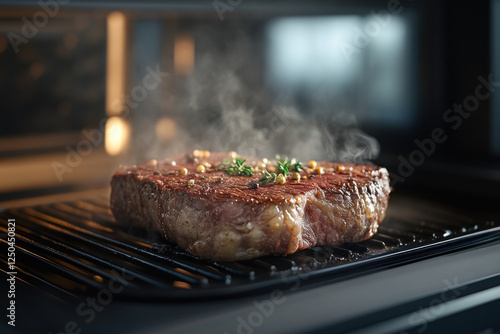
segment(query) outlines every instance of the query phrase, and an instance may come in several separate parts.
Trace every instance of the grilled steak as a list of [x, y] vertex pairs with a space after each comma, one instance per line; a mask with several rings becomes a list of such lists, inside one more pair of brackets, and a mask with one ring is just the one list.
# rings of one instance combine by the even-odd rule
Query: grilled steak
[[[177, 244], [198, 257], [229, 261], [250, 259], [269, 254], [285, 255], [317, 245], [362, 241], [374, 235], [385, 214], [390, 191], [388, 170], [373, 165], [343, 164], [321, 161], [316, 169], [308, 168], [300, 173], [300, 180], [297, 174], [288, 176], [284, 184], [258, 182], [264, 175], [255, 171], [252, 176], [227, 175], [218, 165], [228, 157], [226, 153], [215, 153], [208, 157], [197, 159], [192, 155], [178, 156], [158, 162], [154, 161], [137, 166], [120, 168], [111, 179], [111, 209], [117, 222], [130, 224], [160, 231], [166, 239]], [[247, 158], [247, 165], [256, 167], [258, 172], [259, 159]]]

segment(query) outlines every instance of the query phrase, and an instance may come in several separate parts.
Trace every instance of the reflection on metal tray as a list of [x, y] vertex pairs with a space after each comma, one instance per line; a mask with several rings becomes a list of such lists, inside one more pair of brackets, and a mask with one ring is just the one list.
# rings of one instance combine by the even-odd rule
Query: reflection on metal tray
[[[298, 279], [307, 284], [318, 283], [322, 284], [380, 270], [500, 239], [500, 227], [492, 221], [478, 221], [447, 211], [438, 211], [430, 209], [424, 221], [403, 206], [409, 203], [404, 201], [392, 203], [387, 217], [374, 237], [363, 242], [316, 247], [287, 256], [268, 256], [253, 260], [236, 262], [218, 262], [199, 259], [173, 245], [164, 242], [160, 236], [143, 230], [126, 230], [115, 222], [110, 213], [107, 199], [102, 196], [90, 199], [6, 210], [0, 213], [0, 232], [7, 233], [7, 219], [16, 219], [16, 248], [17, 278], [42, 289], [62, 299], [80, 298], [86, 294], [107, 289], [121, 297], [148, 299], [177, 299], [208, 298], [239, 295], [278, 288], [290, 288], [297, 284]], [[0, 256], [1, 262], [7, 262], [4, 251]], [[2, 265], [2, 270], [8, 266]]]

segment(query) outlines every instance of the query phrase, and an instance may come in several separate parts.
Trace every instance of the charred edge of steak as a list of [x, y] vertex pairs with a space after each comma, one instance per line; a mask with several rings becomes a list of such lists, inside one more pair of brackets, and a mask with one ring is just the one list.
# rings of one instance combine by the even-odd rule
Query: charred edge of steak
[[[263, 185], [258, 183], [259, 175], [247, 176], [230, 176], [217, 169], [208, 169], [203, 173], [196, 173], [196, 165], [200, 162], [180, 161], [172, 167], [172, 161], [166, 160], [154, 166], [142, 165], [132, 168], [124, 168], [116, 172], [111, 181], [111, 209], [117, 221], [160, 231], [167, 239], [199, 257], [220, 260], [243, 260], [271, 254], [284, 255], [317, 245], [362, 241], [374, 235], [385, 214], [390, 190], [388, 172], [383, 168], [371, 165], [339, 164], [325, 162], [320, 163], [324, 168], [324, 174], [301, 172], [307, 179], [293, 180], [289, 178], [284, 185]], [[218, 158], [214, 157], [207, 162], [215, 166]], [[187, 168], [187, 174], [179, 173], [180, 168]], [[193, 179], [193, 184], [187, 185]]]

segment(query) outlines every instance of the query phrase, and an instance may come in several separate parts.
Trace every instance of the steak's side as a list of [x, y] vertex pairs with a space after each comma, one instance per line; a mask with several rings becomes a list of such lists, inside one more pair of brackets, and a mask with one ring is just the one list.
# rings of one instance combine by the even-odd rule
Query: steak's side
[[[117, 221], [161, 231], [167, 240], [176, 243], [182, 248], [199, 257], [227, 261], [249, 259], [270, 254], [286, 255], [315, 245], [362, 241], [372, 236], [385, 215], [390, 190], [387, 170], [374, 166], [355, 165], [370, 171], [361, 176], [356, 174], [333, 174], [316, 175], [296, 184], [262, 186], [256, 189], [248, 185], [257, 181], [259, 177], [228, 176], [216, 171], [204, 174], [190, 173], [183, 175], [175, 172], [182, 166], [193, 167], [188, 163], [181, 163], [172, 169], [167, 162], [163, 168], [161, 164], [155, 168], [143, 167], [119, 170], [113, 177], [111, 183], [111, 209]], [[187, 186], [187, 180], [196, 178], [195, 186]], [[162, 173], [154, 172], [158, 168]], [[321, 163], [326, 166], [332, 163]]]

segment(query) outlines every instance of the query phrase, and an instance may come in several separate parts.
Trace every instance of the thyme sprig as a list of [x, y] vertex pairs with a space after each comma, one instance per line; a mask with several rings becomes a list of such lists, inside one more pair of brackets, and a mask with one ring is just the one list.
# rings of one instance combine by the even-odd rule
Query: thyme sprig
[[299, 161], [294, 158], [290, 160], [286, 157], [283, 157], [277, 156], [277, 163], [275, 166], [282, 174], [288, 176], [291, 170], [292, 171], [299, 172], [300, 170], [304, 170], [303, 164]]
[[[286, 177], [290, 175], [290, 171], [298, 172], [304, 168], [301, 162], [294, 159], [290, 160], [286, 157], [275, 156], [277, 160], [274, 166], [281, 175], [280, 177]], [[264, 170], [264, 177], [259, 180], [259, 182], [264, 183], [271, 183], [276, 181], [279, 176], [275, 173], [270, 173], [266, 170]]]
[[263, 171], [265, 176], [259, 180], [259, 182], [264, 183], [271, 183], [276, 181], [277, 175], [274, 173], [270, 173], [266, 170]]
[[241, 175], [252, 176], [254, 171], [254, 170], [252, 166], [245, 166], [246, 159], [240, 158], [242, 157], [237, 157], [229, 163], [223, 165], [224, 170], [225, 174], [243, 176]]
[[300, 161], [296, 161], [298, 162], [293, 163], [293, 169], [295, 172], [299, 172], [300, 170], [304, 170], [304, 168], [301, 162]]
[[290, 171], [289, 172], [290, 166], [290, 161], [278, 161], [275, 165], [275, 166], [280, 173], [286, 176], [288, 176]]

